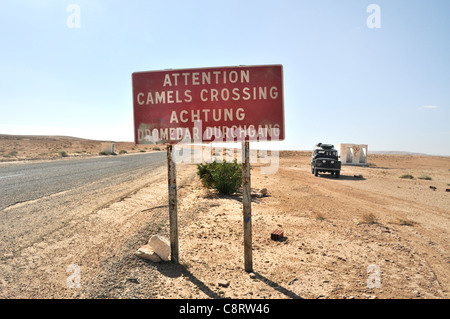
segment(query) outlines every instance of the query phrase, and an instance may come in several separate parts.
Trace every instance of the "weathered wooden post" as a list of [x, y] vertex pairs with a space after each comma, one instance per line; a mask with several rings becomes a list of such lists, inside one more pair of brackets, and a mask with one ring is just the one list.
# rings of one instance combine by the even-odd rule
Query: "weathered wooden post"
[[173, 159], [173, 145], [169, 144], [167, 146], [167, 155], [168, 177], [168, 191], [169, 211], [170, 233], [171, 257], [171, 261], [176, 264], [180, 263], [179, 262], [178, 228], [177, 219], [177, 194], [176, 171], [176, 167], [175, 163]]
[[242, 143], [243, 152], [242, 169], [242, 176], [243, 198], [243, 211], [244, 233], [244, 256], [245, 272], [253, 272], [252, 255], [252, 238], [251, 215], [251, 182], [250, 176], [249, 143], [250, 142], [246, 141]]

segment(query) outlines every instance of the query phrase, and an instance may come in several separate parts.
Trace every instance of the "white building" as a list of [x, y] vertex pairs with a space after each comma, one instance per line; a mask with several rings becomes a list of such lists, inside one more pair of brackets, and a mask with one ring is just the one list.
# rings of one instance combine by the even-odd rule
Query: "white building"
[[341, 163], [344, 165], [363, 165], [361, 166], [367, 165], [368, 145], [364, 144], [336, 144], [336, 148], [340, 157]]
[[101, 144], [101, 152], [103, 152], [109, 154], [115, 154], [115, 143], [109, 142], [105, 142]]

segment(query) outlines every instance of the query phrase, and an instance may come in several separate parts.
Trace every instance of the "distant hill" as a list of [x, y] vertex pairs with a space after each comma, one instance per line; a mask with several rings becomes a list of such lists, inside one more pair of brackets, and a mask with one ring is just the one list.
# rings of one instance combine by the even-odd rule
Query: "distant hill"
[[[440, 156], [438, 155], [432, 155], [424, 153], [411, 152], [405, 151], [373, 151], [369, 149], [369, 154], [391, 155], [406, 155], [425, 156]], [[312, 150], [298, 150], [300, 151], [292, 150], [285, 150], [285, 152], [312, 152]]]
[[[110, 141], [91, 140], [82, 138], [65, 136], [31, 135], [14, 135], [0, 134], [0, 162], [6, 162], [24, 160], [49, 159], [56, 159], [64, 157], [76, 157], [99, 156], [102, 149], [102, 142], [112, 142]], [[151, 145], [136, 145], [132, 142], [114, 142], [116, 153], [125, 154], [152, 151], [164, 148], [163, 146]]]
[[411, 152], [403, 151], [369, 151], [369, 153], [376, 154], [394, 155], [408, 155], [425, 156], [433, 156], [433, 155], [422, 153]]

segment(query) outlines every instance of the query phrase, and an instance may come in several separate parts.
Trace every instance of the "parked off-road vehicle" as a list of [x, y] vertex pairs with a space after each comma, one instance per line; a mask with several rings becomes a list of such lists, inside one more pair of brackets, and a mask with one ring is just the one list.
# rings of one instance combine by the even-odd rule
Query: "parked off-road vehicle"
[[341, 167], [341, 162], [339, 159], [337, 151], [332, 144], [326, 144], [318, 143], [315, 147], [312, 154], [311, 165], [311, 171], [316, 177], [320, 173], [330, 173], [339, 179]]

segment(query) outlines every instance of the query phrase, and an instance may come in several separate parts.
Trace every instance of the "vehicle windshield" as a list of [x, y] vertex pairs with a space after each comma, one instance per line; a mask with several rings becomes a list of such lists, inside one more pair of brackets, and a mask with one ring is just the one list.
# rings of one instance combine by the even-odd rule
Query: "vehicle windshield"
[[337, 156], [337, 151], [323, 150], [319, 150], [315, 151], [314, 157], [325, 157], [336, 158]]

